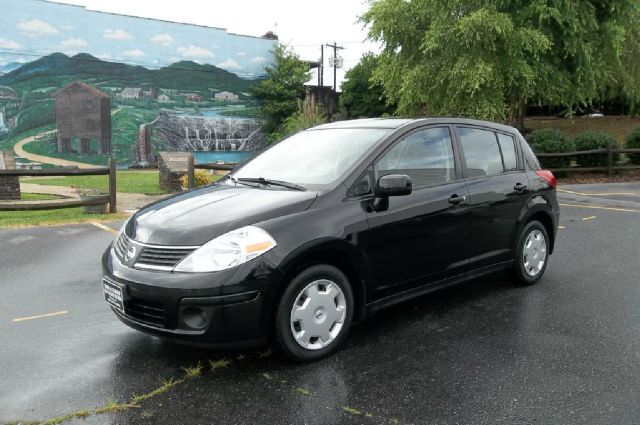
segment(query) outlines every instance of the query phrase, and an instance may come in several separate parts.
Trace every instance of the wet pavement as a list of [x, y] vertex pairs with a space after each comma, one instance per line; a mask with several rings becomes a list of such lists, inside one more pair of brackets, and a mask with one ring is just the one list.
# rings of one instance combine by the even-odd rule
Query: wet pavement
[[[393, 307], [354, 327], [344, 349], [328, 359], [301, 366], [265, 349], [240, 352], [216, 352], [179, 346], [131, 330], [117, 320], [103, 302], [99, 258], [114, 235], [91, 224], [0, 230], [0, 339], [0, 422], [49, 419], [86, 409], [93, 410], [114, 401], [120, 410], [71, 420], [75, 424], [223, 423], [228, 424], [385, 424], [636, 424], [640, 422], [640, 252], [640, 202], [631, 195], [592, 195], [598, 193], [624, 193], [611, 185], [583, 186], [565, 189], [589, 195], [561, 193], [562, 214], [560, 236], [543, 281], [530, 288], [514, 287], [503, 274], [496, 274]], [[202, 365], [201, 374], [186, 375], [185, 368]], [[137, 405], [128, 404], [137, 394], [149, 396]], [[18, 319], [47, 313], [58, 315], [14, 322]], [[637, 186], [624, 188], [625, 193], [640, 193]], [[168, 391], [149, 395], [164, 384]], [[229, 364], [209, 363], [225, 358]]]

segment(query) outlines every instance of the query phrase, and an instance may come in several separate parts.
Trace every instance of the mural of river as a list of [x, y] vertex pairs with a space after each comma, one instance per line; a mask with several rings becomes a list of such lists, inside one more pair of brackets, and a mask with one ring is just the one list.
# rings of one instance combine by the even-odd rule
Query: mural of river
[[254, 153], [245, 151], [196, 151], [194, 154], [194, 160], [196, 164], [215, 163], [221, 162], [228, 163], [241, 163], [251, 158]]
[[265, 67], [273, 63], [273, 36], [257, 37], [231, 34], [223, 29], [176, 23], [91, 11], [83, 7], [38, 0], [20, 0], [20, 7], [15, 7], [14, 0], [0, 0], [0, 42], [0, 148], [12, 148], [3, 144], [3, 140], [18, 140], [37, 131], [57, 130], [26, 145], [23, 149], [37, 154], [100, 164], [105, 164], [109, 156], [114, 156], [120, 164], [152, 164], [159, 150], [241, 152], [250, 152], [260, 147], [264, 141], [258, 119], [259, 107], [250, 94], [251, 87], [265, 75]]

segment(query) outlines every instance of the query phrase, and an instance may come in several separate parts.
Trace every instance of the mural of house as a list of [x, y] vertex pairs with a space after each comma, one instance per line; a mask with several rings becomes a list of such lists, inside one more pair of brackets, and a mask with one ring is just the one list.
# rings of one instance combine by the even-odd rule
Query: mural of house
[[203, 100], [203, 96], [202, 96], [198, 94], [189, 93], [184, 96], [184, 99], [188, 101], [195, 102], [200, 102]]
[[231, 92], [227, 91], [223, 91], [216, 93], [214, 96], [215, 99], [220, 100], [235, 101], [239, 100], [239, 96]]
[[12, 91], [4, 90], [0, 88], [0, 99], [18, 99], [18, 97], [16, 93]]
[[59, 153], [67, 153], [72, 151], [72, 140], [77, 139], [77, 154], [86, 154], [91, 152], [91, 139], [99, 139], [98, 154], [111, 154], [111, 104], [109, 96], [92, 86], [81, 82], [75, 81], [55, 93], [55, 110]]

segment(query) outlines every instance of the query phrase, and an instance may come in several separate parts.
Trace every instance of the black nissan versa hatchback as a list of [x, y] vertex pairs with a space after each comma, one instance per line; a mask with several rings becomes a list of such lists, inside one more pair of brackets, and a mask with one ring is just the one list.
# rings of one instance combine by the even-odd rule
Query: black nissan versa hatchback
[[261, 345], [271, 337], [284, 352], [296, 360], [310, 361], [329, 355], [343, 343], [352, 324], [387, 306], [491, 272], [508, 270], [516, 282], [530, 286], [542, 277], [555, 244], [559, 215], [553, 174], [542, 169], [524, 138], [513, 128], [480, 120], [440, 119], [372, 119], [337, 122], [300, 132], [266, 150], [213, 185], [183, 193], [148, 206], [131, 216], [103, 257], [105, 299], [122, 322], [136, 329], [173, 340], [216, 347]]

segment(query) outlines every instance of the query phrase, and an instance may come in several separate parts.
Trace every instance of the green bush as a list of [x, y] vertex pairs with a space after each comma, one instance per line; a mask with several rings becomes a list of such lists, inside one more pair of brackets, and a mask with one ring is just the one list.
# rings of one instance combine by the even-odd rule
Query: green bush
[[[610, 142], [612, 149], [620, 149], [620, 143], [616, 138], [605, 132], [593, 131], [587, 131], [575, 137], [574, 142], [578, 151], [583, 151], [606, 148]], [[584, 167], [603, 166], [607, 166], [607, 156], [604, 152], [599, 154], [595, 154], [579, 155], [577, 159], [579, 165]], [[620, 160], [620, 153], [613, 153], [613, 162], [615, 163]]]
[[[211, 173], [206, 170], [201, 169], [197, 169], [194, 171], [195, 185], [196, 188], [208, 185], [212, 183], [213, 179]], [[185, 174], [180, 177], [180, 180], [182, 187], [187, 188], [188, 186], [188, 174]]]
[[[627, 136], [626, 143], [626, 148], [640, 148], [640, 126], [634, 130]], [[633, 164], [640, 164], [640, 153], [631, 153], [627, 155]]]
[[[553, 153], [574, 152], [576, 147], [574, 143], [565, 133], [560, 130], [551, 128], [537, 129], [527, 136], [527, 141], [535, 153]], [[547, 169], [558, 168], [568, 168], [571, 164], [571, 157], [564, 157], [554, 158], [540, 157], [539, 159], [543, 168]]]

